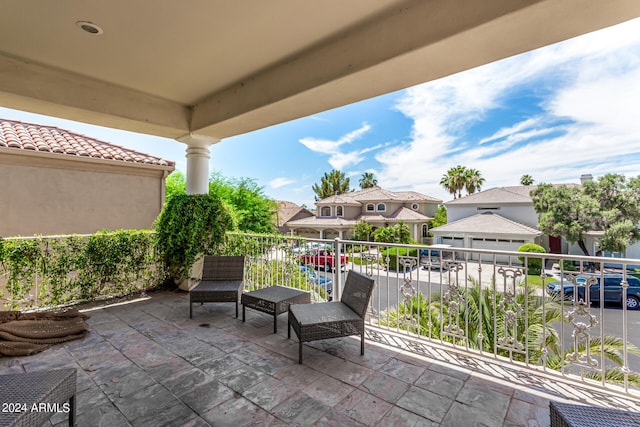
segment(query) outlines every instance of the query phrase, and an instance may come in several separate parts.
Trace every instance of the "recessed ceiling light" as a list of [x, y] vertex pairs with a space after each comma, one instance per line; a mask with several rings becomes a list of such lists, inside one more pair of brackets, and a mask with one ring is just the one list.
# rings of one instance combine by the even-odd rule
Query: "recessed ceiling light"
[[77, 20], [76, 25], [84, 31], [90, 34], [95, 35], [99, 35], [103, 33], [103, 29], [98, 26], [97, 25], [87, 21], [78, 21]]

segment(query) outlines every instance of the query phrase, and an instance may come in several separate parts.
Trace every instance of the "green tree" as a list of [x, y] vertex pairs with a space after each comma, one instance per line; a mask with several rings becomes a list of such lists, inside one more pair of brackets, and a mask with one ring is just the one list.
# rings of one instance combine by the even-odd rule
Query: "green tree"
[[179, 194], [186, 195], [186, 179], [185, 174], [179, 171], [175, 171], [166, 178], [165, 183], [165, 200], [167, 201], [175, 195]]
[[439, 184], [453, 195], [454, 199], [462, 197], [462, 190], [466, 189], [468, 195], [473, 194], [478, 191], [480, 191], [482, 186], [485, 182], [485, 180], [477, 169], [469, 168], [460, 165], [450, 168], [442, 177]]
[[373, 173], [369, 172], [364, 172], [359, 182], [360, 188], [363, 189], [370, 188], [376, 186], [378, 182]]
[[373, 227], [369, 224], [363, 220], [360, 220], [353, 228], [354, 235], [354, 239], [360, 241], [367, 241], [371, 240]]
[[528, 186], [533, 185], [534, 181], [533, 177], [531, 175], [527, 174], [523, 174], [520, 179], [520, 184], [524, 186]]
[[469, 168], [464, 171], [464, 186], [468, 195], [470, 195], [480, 191], [482, 186], [485, 182], [485, 180], [477, 169]]
[[429, 229], [441, 226], [447, 224], [447, 210], [445, 206], [443, 205], [439, 205], [436, 213], [434, 217], [430, 222], [429, 220]]
[[412, 243], [411, 234], [409, 226], [402, 221], [399, 221], [393, 228], [396, 241], [403, 244], [408, 244]]
[[269, 233], [274, 232], [274, 217], [277, 210], [276, 203], [265, 195], [263, 189], [252, 178], [227, 178], [216, 172], [211, 175], [209, 182], [209, 194], [219, 197], [223, 202], [230, 206], [233, 214], [236, 218], [239, 230], [244, 232], [265, 233]]
[[342, 172], [334, 169], [334, 170], [324, 174], [319, 185], [315, 183], [312, 187], [313, 191], [316, 193], [315, 200], [321, 200], [334, 195], [344, 194], [350, 191], [349, 187], [350, 179]]
[[585, 233], [589, 231], [602, 231], [603, 235], [600, 241], [600, 248], [607, 251], [624, 252], [627, 247], [640, 239], [640, 232], [637, 225], [640, 221], [640, 177], [627, 180], [623, 175], [609, 174], [602, 177], [597, 181], [587, 182], [582, 186], [554, 186], [550, 184], [542, 184], [531, 192], [535, 210], [539, 215], [538, 229], [551, 236], [561, 236], [572, 243], [577, 243], [585, 255], [589, 255], [584, 239]]
[[396, 238], [396, 233], [392, 227], [383, 227], [377, 229], [373, 232], [374, 240], [375, 242], [386, 243], [394, 243]]

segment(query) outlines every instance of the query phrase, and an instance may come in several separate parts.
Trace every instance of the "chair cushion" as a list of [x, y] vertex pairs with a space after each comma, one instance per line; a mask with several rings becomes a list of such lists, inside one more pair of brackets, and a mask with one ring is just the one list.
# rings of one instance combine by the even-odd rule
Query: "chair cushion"
[[357, 314], [346, 305], [340, 302], [325, 302], [327, 303], [304, 304], [296, 304], [290, 305], [289, 309], [299, 324], [303, 326], [334, 322], [363, 320]]

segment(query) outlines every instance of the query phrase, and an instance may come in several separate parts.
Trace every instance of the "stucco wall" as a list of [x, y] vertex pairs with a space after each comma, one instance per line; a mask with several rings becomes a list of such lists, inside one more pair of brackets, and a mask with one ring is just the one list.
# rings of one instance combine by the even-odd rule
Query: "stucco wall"
[[36, 234], [46, 235], [75, 233], [84, 234], [106, 229], [150, 228], [160, 211], [164, 196], [164, 178], [168, 168], [164, 167], [141, 165], [129, 165], [123, 162], [83, 159], [71, 161], [54, 157], [23, 156], [0, 154], [0, 161], [0, 236], [30, 236]]

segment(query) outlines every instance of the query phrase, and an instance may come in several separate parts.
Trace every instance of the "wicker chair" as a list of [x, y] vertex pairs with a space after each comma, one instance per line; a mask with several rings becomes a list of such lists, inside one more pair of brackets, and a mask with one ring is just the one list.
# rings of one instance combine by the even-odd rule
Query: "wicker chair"
[[193, 303], [216, 302], [236, 302], [236, 318], [238, 317], [239, 309], [239, 303], [243, 289], [244, 265], [244, 256], [204, 256], [202, 280], [189, 291], [189, 314], [192, 319], [192, 307]]
[[347, 277], [341, 301], [310, 304], [293, 304], [289, 306], [288, 323], [288, 338], [291, 338], [292, 326], [299, 340], [299, 363], [302, 364], [302, 347], [304, 342], [355, 335], [361, 335], [361, 355], [364, 355], [364, 320], [374, 286], [374, 280], [354, 271], [349, 271]]

